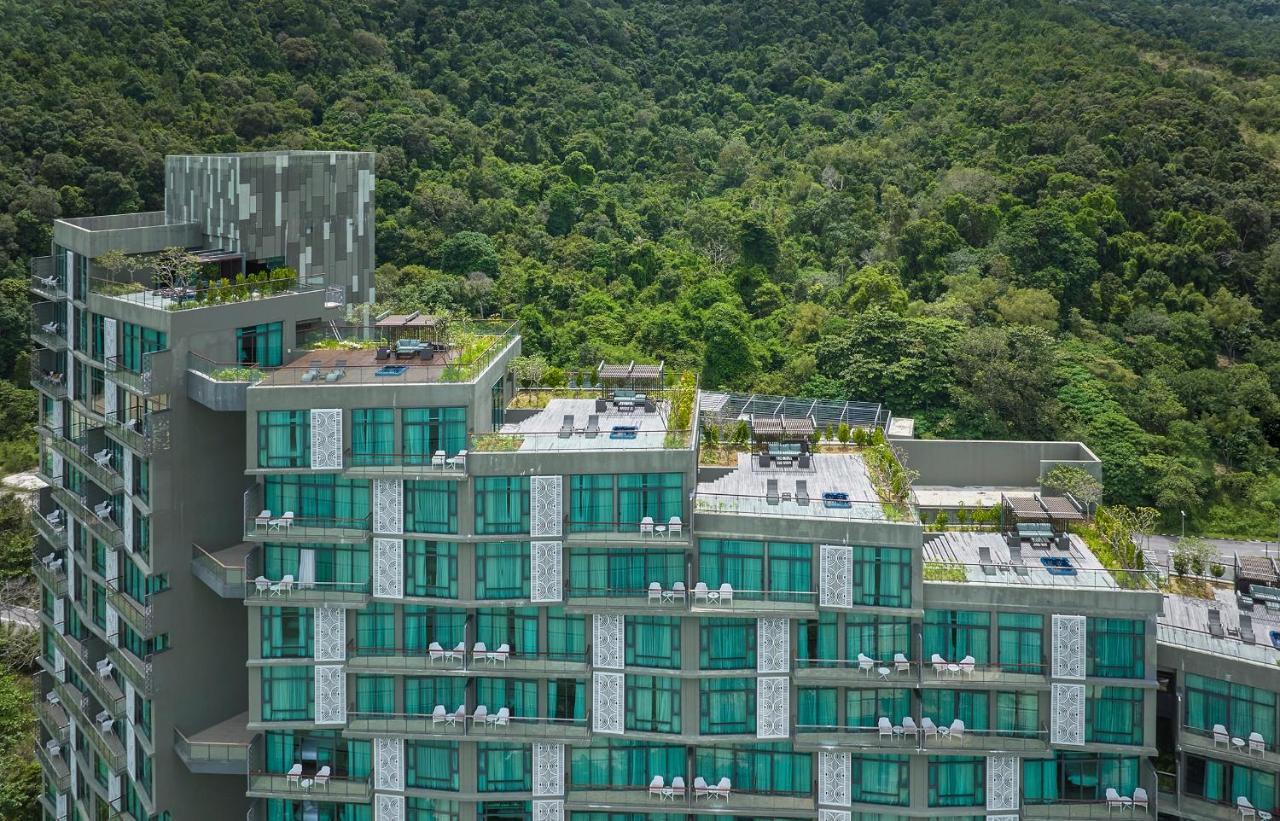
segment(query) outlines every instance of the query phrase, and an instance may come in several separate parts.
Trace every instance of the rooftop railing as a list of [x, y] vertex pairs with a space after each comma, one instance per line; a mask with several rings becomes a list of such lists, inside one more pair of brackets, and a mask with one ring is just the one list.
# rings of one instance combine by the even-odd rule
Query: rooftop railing
[[[439, 344], [447, 346], [441, 359], [427, 364], [441, 365], [439, 373], [413, 365], [410, 372], [413, 384], [460, 383], [473, 381], [514, 344], [519, 336], [519, 323], [503, 320], [467, 320], [450, 320], [446, 338]], [[390, 359], [368, 366], [348, 367], [348, 371], [365, 379], [372, 379], [374, 371], [384, 366], [397, 364], [394, 352], [395, 341], [416, 338], [411, 331], [404, 329], [394, 339], [383, 329], [360, 326], [337, 327], [339, 338], [335, 338], [333, 328], [318, 330], [299, 340], [299, 348], [348, 350], [354, 355], [358, 350], [373, 354], [379, 347], [392, 350]], [[305, 363], [294, 363], [287, 367], [306, 369]]]
[[659, 429], [622, 430], [629, 426], [624, 422], [602, 423], [596, 433], [588, 433], [585, 417], [579, 417], [570, 433], [521, 431], [480, 433], [473, 436], [470, 449], [476, 453], [591, 451], [617, 450], [654, 452], [688, 450], [692, 441], [692, 431]]
[[[1116, 570], [1100, 567], [1082, 567], [1077, 564], [1075, 554], [1052, 552], [1048, 554], [1023, 551], [1021, 566], [1004, 561], [981, 563], [955, 562], [930, 556], [926, 548], [923, 570], [925, 583], [946, 583], [988, 585], [1007, 587], [1026, 586], [1055, 588], [1154, 591], [1158, 589], [1159, 573], [1153, 570]], [[1041, 556], [1068, 563], [1047, 565], [1040, 561]]]
[[1270, 644], [1267, 622], [1254, 622], [1254, 631], [1258, 643], [1252, 644], [1241, 641], [1238, 635], [1215, 636], [1210, 633], [1160, 622], [1157, 627], [1157, 639], [1160, 644], [1170, 645], [1208, 654], [1230, 657], [1241, 661], [1274, 667], [1280, 657], [1280, 651]]
[[94, 278], [90, 280], [90, 293], [158, 310], [177, 311], [267, 299], [279, 296], [321, 291], [325, 289], [325, 285], [308, 285], [298, 283], [295, 277], [273, 278], [251, 276], [240, 282], [212, 283], [196, 283], [171, 287], [151, 287], [141, 282]]
[[780, 496], [734, 494], [698, 491], [695, 498], [695, 508], [699, 513], [746, 515], [756, 517], [844, 520], [896, 523], [918, 523], [912, 510], [905, 512], [876, 498], [867, 499], [849, 498], [824, 498], [820, 492], [804, 501], [796, 499], [793, 494], [786, 498]]
[[174, 748], [176, 753], [186, 761], [229, 765], [236, 764], [247, 767], [249, 749], [250, 745], [246, 743], [199, 741], [193, 742], [175, 726]]

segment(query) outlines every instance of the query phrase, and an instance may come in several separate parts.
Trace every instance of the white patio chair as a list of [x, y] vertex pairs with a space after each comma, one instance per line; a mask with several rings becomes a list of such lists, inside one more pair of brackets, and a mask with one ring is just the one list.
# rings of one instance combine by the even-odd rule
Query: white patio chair
[[895, 672], [904, 672], [910, 674], [911, 670], [910, 662], [903, 653], [895, 653], [894, 658]]
[[685, 583], [682, 581], [677, 581], [673, 583], [671, 592], [673, 600], [677, 599], [683, 602], [687, 599]]
[[441, 704], [434, 707], [432, 713], [432, 723], [433, 727], [447, 722], [448, 714], [445, 706]]
[[1149, 811], [1149, 799], [1147, 791], [1141, 787], [1136, 787], [1132, 799], [1132, 805], [1135, 810], [1139, 808]]
[[313, 779], [313, 787], [327, 789], [331, 773], [331, 769], [329, 765], [324, 765], [319, 768]]
[[445, 450], [438, 450], [433, 454], [431, 463], [432, 467], [437, 467], [443, 469], [445, 465]]
[[437, 661], [443, 661], [445, 658], [445, 651], [438, 641], [431, 641], [428, 650], [430, 662], [434, 664]]
[[934, 653], [931, 657], [931, 663], [934, 671], [937, 676], [940, 677], [946, 672], [948, 663], [940, 654]]
[[679, 516], [673, 516], [669, 519], [667, 532], [668, 536], [675, 536], [682, 535], [682, 522]]
[[501, 663], [505, 666], [511, 654], [510, 645], [507, 643], [501, 643], [497, 649], [489, 654], [490, 662], [494, 664]]
[[950, 724], [948, 737], [953, 740], [964, 740], [965, 723], [959, 719], [956, 719]]
[[1229, 735], [1224, 725], [1220, 724], [1215, 724], [1212, 729], [1213, 743], [1215, 747], [1220, 744], [1225, 747], [1230, 747], [1230, 740]]
[[881, 740], [887, 738], [891, 740], [893, 736], [893, 725], [890, 719], [886, 717], [880, 717], [877, 722], [878, 736]]
[[664, 778], [659, 775], [654, 777], [649, 784], [648, 791], [649, 796], [661, 798], [665, 785]]
[[874, 668], [876, 661], [860, 651], [857, 656], [858, 667], [859, 671], [869, 676]]
[[671, 788], [671, 792], [673, 799], [678, 798], [683, 799], [686, 792], [686, 787], [684, 779], [682, 776], [677, 776], [672, 779]]
[[492, 721], [496, 726], [501, 727], [509, 726], [511, 717], [510, 707], [500, 707]]
[[256, 592], [260, 595], [268, 593], [272, 586], [270, 580], [265, 577], [260, 575], [254, 581]]
[[648, 604], [660, 604], [662, 599], [662, 588], [659, 582], [653, 581], [648, 586]]
[[968, 677], [972, 677], [976, 668], [976, 659], [971, 655], [966, 655], [959, 663], [960, 672]]
[[446, 726], [454, 726], [465, 725], [466, 713], [465, 705], [460, 705], [455, 712], [446, 716]]
[[446, 652], [446, 657], [460, 662], [465, 664], [466, 656], [466, 647], [465, 640], [457, 643], [453, 649], [454, 650]]
[[484, 642], [475, 642], [472, 649], [472, 655], [473, 663], [478, 663], [483, 660], [488, 660], [489, 656], [486, 643]]
[[719, 600], [721, 605], [732, 605], [733, 601], [733, 588], [730, 583], [724, 582], [719, 589]]
[[477, 725], [483, 726], [489, 723], [489, 712], [486, 705], [478, 705], [475, 709], [472, 715], [472, 723], [473, 727]]
[[286, 775], [287, 784], [291, 784], [294, 786], [299, 786], [302, 770], [302, 763], [294, 763]]
[[705, 582], [698, 581], [693, 589], [693, 603], [695, 606], [700, 603], [706, 604], [708, 601], [708, 587]]
[[731, 780], [727, 777], [722, 777], [716, 786], [711, 788], [713, 796], [721, 798], [727, 803], [731, 792]]
[[652, 536], [654, 532], [654, 522], [653, 518], [649, 516], [645, 516], [641, 520], [639, 527], [641, 536]]
[[709, 797], [711, 796], [711, 791], [703, 777], [699, 776], [694, 779], [694, 785], [695, 801], [700, 798]]
[[1248, 748], [1251, 755], [1255, 752], [1259, 754], [1264, 754], [1266, 750], [1266, 745], [1264, 737], [1258, 731], [1252, 731], [1248, 737]]
[[1106, 788], [1105, 795], [1109, 816], [1114, 809], [1132, 809], [1132, 799], [1128, 797], [1119, 795], [1118, 791], [1114, 788]]
[[1239, 796], [1236, 800], [1237, 811], [1241, 819], [1248, 818], [1257, 818], [1257, 811], [1246, 796]]
[[904, 738], [909, 735], [915, 737], [918, 742], [919, 734], [919, 729], [912, 716], [908, 716], [903, 717], [901, 725], [903, 729]]
[[278, 585], [280, 594], [287, 597], [292, 591], [295, 582], [294, 577], [290, 574], [285, 574], [282, 578]]
[[934, 737], [935, 741], [938, 737], [938, 728], [932, 719], [928, 717], [923, 717], [921, 721], [921, 729], [923, 733], [924, 740], [927, 742], [930, 737]]
[[272, 519], [272, 512], [268, 509], [263, 509], [255, 518], [255, 530], [261, 529], [266, 530], [269, 526]]

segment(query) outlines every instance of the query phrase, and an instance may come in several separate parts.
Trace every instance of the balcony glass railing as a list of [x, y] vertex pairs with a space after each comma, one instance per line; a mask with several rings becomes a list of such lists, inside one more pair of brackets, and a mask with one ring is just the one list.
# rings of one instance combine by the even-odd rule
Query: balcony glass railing
[[194, 742], [175, 727], [174, 750], [184, 761], [212, 765], [223, 765], [227, 766], [238, 765], [247, 768], [250, 745], [246, 743], [218, 742], [199, 740]]
[[113, 647], [108, 652], [108, 658], [115, 667], [119, 671], [127, 678], [137, 691], [149, 697], [153, 691], [152, 662], [150, 658], [141, 659], [125, 647]]
[[1048, 730], [1044, 727], [1034, 730], [1017, 731], [1007, 730], [977, 730], [949, 725], [937, 726], [926, 732], [923, 728], [903, 728], [902, 718], [892, 719], [889, 726], [849, 726], [797, 723], [796, 728], [796, 741], [888, 750], [944, 751], [1033, 751], [1046, 749], [1048, 744]]
[[29, 379], [32, 386], [55, 398], [65, 398], [67, 393], [65, 373], [60, 369], [43, 368], [39, 362], [33, 359], [30, 368]]
[[61, 559], [56, 558], [56, 554], [50, 554], [53, 560], [49, 562], [37, 559], [32, 566], [33, 575], [56, 597], [66, 596], [67, 584], [67, 578], [65, 572], [60, 565]]
[[807, 614], [817, 612], [817, 593], [809, 591], [752, 590], [723, 589], [719, 586], [697, 587], [696, 583], [690, 588], [678, 589], [672, 584], [657, 587], [619, 588], [575, 582], [572, 586], [566, 586], [566, 602], [576, 607], [618, 608], [648, 610], [658, 613], [685, 610], [701, 613], [787, 613]]
[[136, 370], [126, 366], [119, 356], [107, 358], [104, 363], [112, 380], [133, 391], [145, 395], [151, 395], [153, 391], [153, 376], [152, 359], [155, 355], [168, 353], [167, 349], [154, 352], [144, 352], [141, 356], [141, 366]]
[[37, 318], [30, 323], [29, 331], [31, 339], [40, 346], [53, 351], [60, 351], [67, 349], [66, 328], [65, 323], [59, 320], [44, 320]]
[[278, 514], [254, 515], [245, 520], [244, 535], [247, 541], [272, 541], [341, 542], [364, 541], [369, 539], [372, 521], [370, 516], [358, 518], [317, 517], [296, 516], [287, 511]]
[[891, 686], [895, 683], [913, 685], [917, 683], [942, 687], [962, 686], [969, 683], [987, 683], [1014, 686], [1034, 686], [1047, 684], [1048, 666], [1043, 664], [1037, 665], [962, 664], [958, 661], [943, 661], [936, 663], [930, 660], [908, 659], [899, 662], [893, 658], [875, 658], [865, 657], [861, 659], [826, 659], [796, 658], [795, 665], [797, 678], [816, 680], [837, 680], [852, 686]]
[[109, 494], [117, 494], [124, 490], [124, 478], [115, 465], [116, 455], [108, 449], [102, 448], [95, 452], [90, 448], [84, 438], [74, 439], [56, 437], [51, 440], [53, 449], [74, 465]]
[[324, 776], [314, 771], [306, 771], [298, 776], [278, 773], [250, 772], [248, 776], [248, 794], [253, 797], [282, 798], [294, 798], [307, 801], [362, 802], [370, 800], [372, 793], [371, 782], [368, 777], [360, 779], [330, 775]]
[[33, 510], [30, 519], [37, 532], [50, 546], [56, 550], [63, 548], [67, 545], [67, 534], [65, 513], [51, 522], [48, 517], [58, 509], [54, 510]]
[[307, 606], [311, 604], [342, 603], [358, 605], [364, 603], [371, 594], [371, 582], [322, 582], [312, 581], [300, 582], [290, 576], [275, 580], [260, 576], [245, 582], [245, 598], [248, 603], [275, 606]]
[[548, 677], [584, 673], [591, 655], [590, 647], [583, 654], [547, 653], [519, 653], [499, 651], [495, 647], [480, 652], [474, 648], [460, 649], [452, 647], [435, 650], [421, 647], [364, 649], [356, 647], [348, 647], [347, 663], [348, 669], [372, 672], [401, 673], [436, 672], [442, 674], [486, 674], [505, 675], [521, 673]]
[[106, 587], [107, 601], [133, 628], [137, 632], [145, 638], [150, 636], [153, 631], [153, 608], [150, 595], [145, 603], [140, 603], [130, 595], [119, 589], [119, 581], [109, 583]]
[[73, 493], [66, 488], [54, 487], [51, 491], [55, 501], [86, 526], [95, 537], [114, 548], [122, 548], [124, 544], [124, 532], [110, 515], [102, 516], [89, 504], [87, 498]]
[[589, 737], [590, 717], [579, 719], [561, 719], [534, 717], [498, 716], [498, 708], [490, 708], [489, 714], [476, 717], [473, 712], [457, 717], [456, 710], [447, 708], [444, 715], [430, 715], [359, 712], [348, 713], [348, 731], [362, 735], [418, 737], [465, 737], [498, 741], [505, 739], [551, 739], [580, 740]]
[[1259, 628], [1264, 622], [1255, 622], [1255, 629], [1260, 643], [1251, 644], [1241, 641], [1238, 636], [1214, 636], [1208, 633], [1163, 623], [1158, 623], [1157, 636], [1159, 643], [1175, 646], [1202, 653], [1227, 657], [1239, 661], [1264, 665], [1273, 669], [1280, 660], [1280, 651], [1269, 644], [1268, 639]]
[[59, 745], [51, 749], [45, 743], [36, 746], [36, 755], [43, 771], [47, 773], [58, 792], [64, 792], [69, 789], [70, 781], [70, 770], [64, 755], [65, 746]]

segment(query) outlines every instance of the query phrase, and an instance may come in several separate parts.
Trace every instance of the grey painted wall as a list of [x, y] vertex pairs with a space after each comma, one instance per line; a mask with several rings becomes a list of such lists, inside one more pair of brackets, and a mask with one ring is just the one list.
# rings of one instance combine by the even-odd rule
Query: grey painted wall
[[893, 446], [903, 457], [908, 467], [920, 472], [917, 485], [1030, 487], [1039, 485], [1041, 477], [1056, 464], [1075, 464], [1101, 479], [1101, 462], [1087, 447], [1077, 442], [999, 441], [961, 440], [912, 440], [893, 440]]

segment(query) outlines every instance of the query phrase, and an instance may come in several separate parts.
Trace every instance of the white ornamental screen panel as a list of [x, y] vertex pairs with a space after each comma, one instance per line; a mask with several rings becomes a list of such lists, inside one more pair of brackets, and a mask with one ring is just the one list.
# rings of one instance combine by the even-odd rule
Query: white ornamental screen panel
[[374, 821], [404, 821], [405, 817], [406, 801], [404, 795], [393, 795], [375, 794]]
[[389, 738], [375, 738], [373, 746], [373, 759], [374, 789], [378, 791], [403, 792], [404, 788], [404, 739], [391, 737]]
[[107, 636], [119, 636], [119, 615], [117, 610], [111, 605], [107, 603], [105, 611], [105, 619]]
[[535, 538], [542, 537], [560, 537], [562, 532], [563, 502], [563, 477], [559, 475], [531, 476], [530, 481], [530, 535]]
[[109, 779], [108, 792], [110, 803], [114, 806], [119, 806], [119, 802], [122, 796], [122, 777], [118, 775], [112, 775]]
[[317, 665], [314, 669], [314, 723], [318, 725], [341, 725], [346, 723], [346, 678], [342, 665], [327, 666]]
[[105, 580], [109, 583], [113, 583], [117, 581], [119, 577], [119, 566], [120, 560], [118, 551], [114, 549], [108, 548], [106, 552], [105, 572], [106, 572]]
[[122, 518], [123, 542], [125, 547], [131, 554], [134, 552], [133, 513], [133, 506], [132, 499], [126, 495], [124, 502], [124, 509]]
[[758, 677], [757, 682], [757, 737], [761, 739], [785, 739], [790, 737], [789, 704], [789, 679], [785, 677]]
[[562, 602], [563, 579], [562, 574], [562, 543], [558, 541], [532, 541], [531, 545], [530, 560], [530, 588], [531, 602], [538, 603]]
[[986, 809], [991, 810], [1016, 810], [1019, 805], [1019, 776], [1020, 762], [1017, 756], [992, 755], [987, 757], [986, 766], [986, 788], [987, 800]]
[[594, 614], [593, 620], [592, 655], [593, 666], [597, 668], [622, 670], [624, 666], [623, 641], [624, 627], [623, 617], [619, 615]]
[[851, 753], [825, 751], [818, 754], [818, 803], [824, 805], [851, 806]]
[[532, 802], [532, 815], [533, 821], [563, 821], [564, 817], [564, 802], [560, 800], [536, 800]]
[[55, 400], [52, 405], [49, 417], [49, 425], [52, 430], [61, 433], [63, 426], [63, 402], [59, 400]]
[[852, 607], [852, 546], [820, 545], [820, 576], [819, 605], [826, 607], [838, 607], [845, 608]]
[[312, 409], [310, 415], [311, 437], [311, 468], [316, 470], [337, 469], [342, 468], [342, 409]]
[[851, 821], [851, 812], [844, 810], [820, 809], [818, 812], [818, 821]]
[[532, 796], [537, 797], [552, 797], [564, 795], [564, 744], [534, 742], [533, 747], [533, 773]]
[[104, 414], [109, 418], [115, 418], [118, 411], [118, 398], [119, 394], [116, 382], [110, 378], [104, 378], [103, 392], [104, 410]]
[[346, 635], [346, 614], [342, 608], [319, 606], [313, 610], [314, 642], [314, 660], [319, 662], [345, 661]]
[[1014, 813], [1015, 814], [1007, 814], [987, 815], [985, 821], [1020, 821], [1018, 814]]
[[114, 359], [118, 355], [117, 342], [117, 320], [109, 317], [102, 317], [102, 324], [103, 338], [102, 340], [104, 361], [109, 361]]
[[1085, 686], [1081, 684], [1053, 683], [1051, 687], [1051, 727], [1050, 740], [1052, 744], [1071, 745], [1084, 745]]
[[593, 731], [598, 733], [622, 735], [624, 728], [623, 716], [624, 702], [624, 675], [619, 673], [594, 672], [592, 686], [593, 691], [592, 702]]
[[404, 573], [403, 560], [403, 540], [398, 539], [374, 537], [373, 542], [373, 578], [372, 591], [374, 597], [399, 599], [403, 598]]
[[790, 645], [789, 618], [759, 618], [757, 622], [757, 673], [789, 673]]
[[1087, 623], [1086, 617], [1081, 615], [1064, 615], [1054, 614], [1052, 618], [1052, 678], [1069, 679], [1084, 679], [1086, 672], [1085, 656]]
[[375, 533], [396, 535], [403, 534], [403, 481], [395, 479], [374, 479], [372, 483], [373, 527]]

